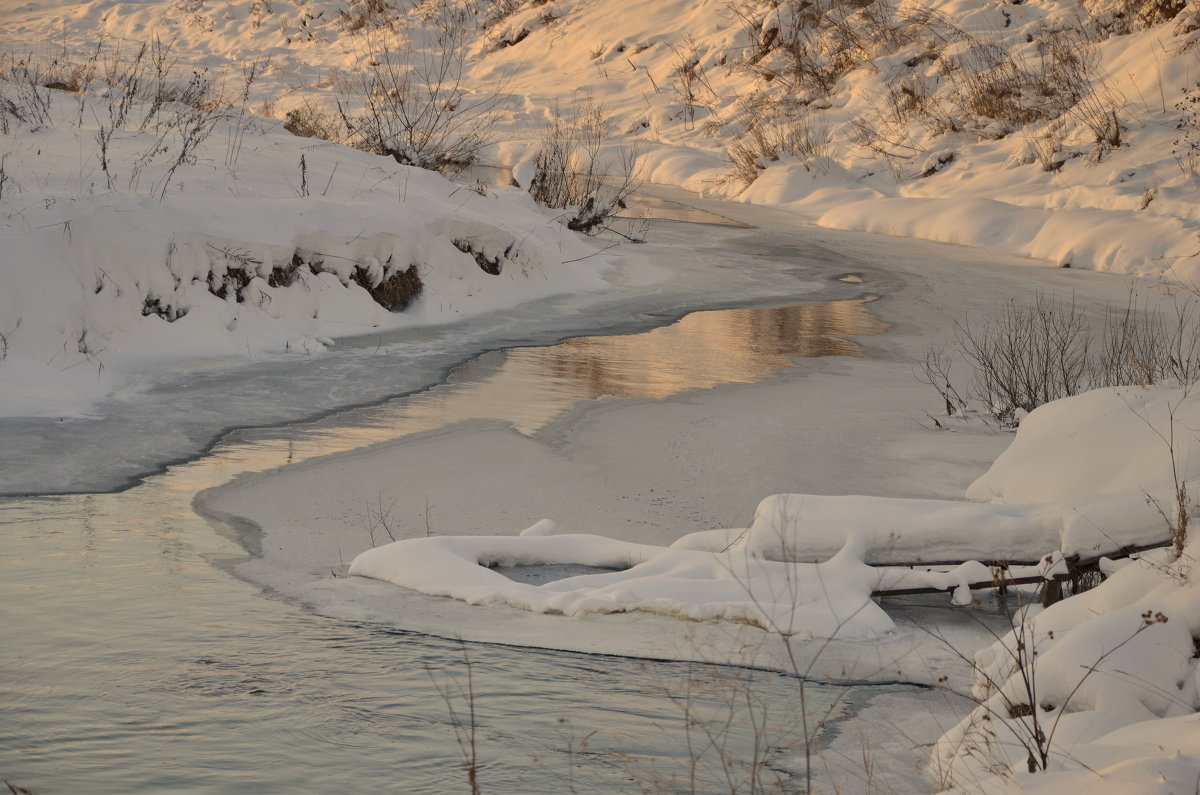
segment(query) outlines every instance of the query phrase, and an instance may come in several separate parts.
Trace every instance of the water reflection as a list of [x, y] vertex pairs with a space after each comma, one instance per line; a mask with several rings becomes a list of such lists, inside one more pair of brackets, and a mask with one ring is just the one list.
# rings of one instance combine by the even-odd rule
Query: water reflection
[[792, 364], [792, 358], [859, 354], [859, 347], [845, 337], [880, 333], [886, 326], [871, 315], [863, 301], [854, 300], [797, 306], [743, 309], [692, 313], [676, 323], [643, 334], [621, 337], [588, 337], [572, 339], [551, 348], [521, 352], [560, 381], [575, 383], [579, 399], [605, 396], [663, 398], [688, 389], [710, 388], [724, 384], [757, 382]]
[[[435, 429], [468, 419], [496, 419], [512, 423], [519, 432], [533, 434], [577, 401], [609, 397], [662, 399], [686, 390], [762, 381], [792, 364], [794, 358], [861, 354], [859, 346], [846, 338], [881, 333], [887, 326], [870, 313], [870, 298], [791, 306], [708, 311], [689, 314], [673, 324], [635, 335], [577, 337], [549, 347], [511, 349], [487, 353], [453, 370], [445, 383], [418, 394], [291, 428], [240, 432], [229, 439], [239, 443], [227, 452], [233, 467], [267, 468]], [[256, 465], [244, 458], [263, 456]]]

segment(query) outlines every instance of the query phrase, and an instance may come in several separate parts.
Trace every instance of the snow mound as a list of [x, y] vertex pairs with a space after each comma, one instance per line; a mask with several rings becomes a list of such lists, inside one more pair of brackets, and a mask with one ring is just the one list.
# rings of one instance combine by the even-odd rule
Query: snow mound
[[[753, 624], [773, 632], [804, 637], [868, 638], [893, 630], [892, 620], [870, 599], [875, 580], [872, 570], [863, 564], [854, 543], [825, 563], [803, 564], [768, 561], [740, 550], [723, 553], [642, 545], [590, 535], [573, 534], [541, 536], [523, 534], [517, 537], [471, 536], [402, 540], [364, 552], [350, 565], [350, 574], [380, 579], [434, 596], [447, 596], [475, 605], [504, 604], [530, 611], [570, 616], [638, 611], [697, 621], [719, 620]], [[587, 574], [536, 585], [513, 581], [490, 569], [497, 566], [534, 566], [566, 563], [620, 569], [609, 573]]]

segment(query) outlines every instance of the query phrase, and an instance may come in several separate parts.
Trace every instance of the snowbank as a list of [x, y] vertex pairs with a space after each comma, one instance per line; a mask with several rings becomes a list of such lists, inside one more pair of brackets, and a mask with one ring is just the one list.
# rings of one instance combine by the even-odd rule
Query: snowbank
[[976, 680], [971, 697], [978, 705], [938, 742], [930, 768], [935, 778], [961, 792], [1008, 792], [1014, 783], [1024, 791], [1051, 793], [1078, 786], [1089, 792], [1131, 792], [1164, 793], [1188, 791], [1200, 776], [1200, 661], [1195, 656], [1195, 637], [1200, 635], [1200, 592], [1193, 569], [1200, 543], [1192, 542], [1180, 557], [1164, 549], [1122, 568], [1097, 588], [1072, 597], [1018, 623], [1012, 632], [975, 656]]
[[1025, 418], [1012, 444], [999, 456], [991, 468], [967, 489], [967, 499], [1009, 503], [1034, 503], [1087, 500], [1096, 496], [1146, 492], [1172, 485], [1175, 474], [1182, 480], [1200, 479], [1200, 444], [1190, 429], [1200, 427], [1200, 401], [1193, 391], [1167, 386], [1147, 387], [1118, 387], [1096, 390], [1042, 406]]
[[[87, 413], [92, 402], [135, 376], [155, 372], [155, 362], [257, 359], [319, 354], [341, 337], [457, 320], [553, 294], [601, 289], [610, 259], [535, 208], [525, 193], [508, 188], [479, 195], [436, 174], [341, 146], [294, 137], [270, 120], [247, 114], [222, 117], [177, 165], [172, 159], [188, 148], [178, 131], [195, 108], [174, 107], [179, 114], [140, 129], [132, 121], [114, 131], [108, 125], [112, 98], [98, 91], [85, 95], [47, 89], [45, 121], [12, 120], [0, 143], [6, 185], [0, 191], [0, 412], [6, 416], [69, 416]], [[153, 112], [146, 101], [137, 101], [129, 116]]]
[[[1158, 3], [1134, 14], [1116, 0], [982, 5], [968, 0], [832, 4], [662, 0], [633, 13], [615, 0], [562, 0], [481, 5], [450, 0], [407, 7], [311, 0], [213, 5], [103, 0], [72, 8], [33, 2], [9, 10], [1, 46], [65, 64], [84, 59], [99, 40], [121, 45], [128, 56], [153, 34], [170, 43], [177, 62], [231, 77], [263, 58], [247, 104], [280, 121], [324, 109], [336, 128], [337, 105], [381, 51], [419, 63], [450, 29], [465, 60], [451, 72], [475, 97], [500, 99], [484, 161], [516, 167], [531, 162], [554, 107], [568, 114], [590, 102], [605, 108], [607, 154], [636, 153], [642, 178], [796, 211], [824, 225], [989, 247], [1073, 267], [1194, 280], [1200, 272], [1194, 240], [1199, 224], [1195, 149], [1200, 132], [1189, 103], [1200, 14], [1192, 4]], [[80, 137], [85, 151], [92, 149], [91, 132]]]
[[[880, 198], [846, 202], [820, 215], [819, 225], [893, 236], [913, 237], [966, 246], [975, 246], [1048, 261], [1060, 267], [1082, 267], [1143, 277], [1155, 277], [1196, 255], [1195, 239], [1200, 227], [1196, 220], [1103, 209], [1049, 209], [1029, 207], [994, 199], [964, 196], [953, 198]], [[1176, 271], [1177, 278], [1191, 278], [1192, 270]]]

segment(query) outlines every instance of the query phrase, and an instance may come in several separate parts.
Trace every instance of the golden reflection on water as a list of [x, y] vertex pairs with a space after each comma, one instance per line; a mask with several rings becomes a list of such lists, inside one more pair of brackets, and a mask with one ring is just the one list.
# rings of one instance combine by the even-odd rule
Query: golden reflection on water
[[577, 401], [606, 397], [662, 399], [688, 390], [763, 381], [801, 357], [861, 355], [859, 347], [845, 337], [878, 334], [888, 327], [869, 312], [869, 298], [792, 306], [693, 312], [673, 324], [635, 335], [577, 337], [549, 347], [518, 348], [487, 353], [454, 369], [446, 381], [424, 392], [286, 428], [232, 432], [205, 458], [174, 468], [162, 486], [190, 503], [190, 493], [227, 481], [240, 472], [265, 470], [323, 455], [348, 451], [473, 419], [508, 421], [522, 434], [533, 434]]

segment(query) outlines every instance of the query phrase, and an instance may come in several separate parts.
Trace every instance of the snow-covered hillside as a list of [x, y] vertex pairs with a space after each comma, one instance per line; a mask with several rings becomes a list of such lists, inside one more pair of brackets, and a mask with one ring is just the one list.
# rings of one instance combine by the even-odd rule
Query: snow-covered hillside
[[[147, 4], [133, 11], [118, 4], [105, 9], [102, 22], [88, 15], [98, 7], [69, 7], [79, 27], [37, 16], [66, 37], [63, 47], [27, 46], [6, 37], [0, 110], [0, 413], [6, 416], [72, 416], [115, 387], [129, 367], [152, 368], [155, 360], [280, 357], [317, 354], [341, 337], [454, 320], [556, 293], [598, 289], [610, 261], [581, 236], [568, 231], [521, 190], [468, 188], [429, 171], [340, 144], [296, 136], [249, 104], [263, 71], [285, 74], [281, 63], [267, 69], [270, 47], [252, 63], [198, 55], [221, 38], [212, 31], [172, 44], [171, 24], [153, 24], [159, 16], [183, 21], [176, 6]], [[4, 8], [8, 35], [28, 29], [21, 21], [29, 6]], [[241, 53], [255, 44], [233, 30]], [[47, 39], [46, 27], [35, 27], [32, 39]]]
[[481, 56], [480, 72], [492, 79], [508, 78], [520, 94], [567, 102], [573, 92], [609, 107], [614, 128], [639, 141], [645, 177], [760, 203], [783, 204], [825, 225], [999, 249], [1071, 266], [1191, 280], [1196, 276], [1196, 154], [1200, 131], [1193, 104], [1200, 73], [1195, 42], [1200, 9], [1182, 0], [1154, 2], [967, 1], [899, 2], [757, 2], [753, 0], [656, 3], [631, 15], [621, 4], [562, 0], [549, 4], [532, 3], [493, 28], [491, 42], [520, 41]]

